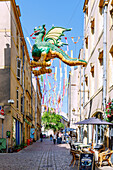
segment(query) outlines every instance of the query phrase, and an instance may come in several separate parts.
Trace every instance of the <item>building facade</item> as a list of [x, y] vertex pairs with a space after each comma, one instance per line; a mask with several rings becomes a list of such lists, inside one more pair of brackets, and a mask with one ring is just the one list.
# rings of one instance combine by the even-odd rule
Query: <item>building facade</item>
[[[75, 103], [77, 103], [79, 117], [77, 121], [82, 120], [86, 118], [95, 117], [102, 119], [106, 117], [106, 103], [112, 101], [113, 97], [113, 68], [112, 70], [113, 64], [113, 34], [112, 36], [113, 30], [113, 0], [85, 0], [83, 8], [84, 16], [84, 46], [79, 57], [87, 61], [87, 67], [78, 66], [76, 70], [76, 75], [69, 77], [68, 100], [68, 113], [72, 116], [72, 109], [76, 110], [76, 106]], [[104, 143], [105, 145], [110, 147], [110, 130], [107, 126], [99, 125], [95, 125], [94, 132], [94, 144], [100, 143]], [[83, 141], [85, 143], [92, 143], [92, 126], [83, 125], [78, 127], [78, 134], [80, 134], [79, 140]], [[76, 92], [73, 93], [71, 85], [73, 80], [75, 84], [78, 84], [78, 88]], [[77, 73], [79, 78], [76, 78]]]
[[[41, 96], [40, 85], [37, 81], [38, 90], [37, 93], [32, 82], [32, 71], [30, 67], [30, 59], [26, 43], [24, 37], [20, 20], [21, 13], [20, 12], [19, 6], [16, 5], [15, 0], [10, 1], [6, 1], [0, 0], [0, 56], [0, 77], [1, 81], [0, 84], [0, 109], [4, 111], [4, 114], [0, 114], [0, 127], [3, 131], [0, 131], [0, 138], [6, 138], [6, 132], [10, 130], [10, 137], [8, 140], [8, 147], [11, 148], [15, 145], [19, 145], [23, 142], [27, 143], [27, 140], [30, 139], [30, 132], [31, 126], [35, 127], [36, 132], [35, 133], [35, 139], [37, 139], [37, 123], [41, 124], [40, 121], [41, 105], [37, 106], [38, 109], [36, 114], [35, 103], [41, 102]], [[36, 101], [36, 93], [38, 94]], [[37, 118], [36, 120], [35, 122], [35, 118]]]
[[[81, 133], [83, 129], [81, 128], [83, 127], [73, 124], [75, 123], [79, 121], [80, 121], [85, 118], [85, 115], [81, 113], [83, 113], [83, 89], [84, 91], [83, 86], [83, 66], [79, 66], [75, 68], [73, 69], [75, 70], [71, 69], [70, 75], [69, 73], [68, 89], [68, 117], [70, 124], [70, 128], [73, 128], [77, 130], [78, 137], [77, 140], [80, 141], [82, 137]], [[83, 49], [81, 49], [79, 53], [78, 59], [83, 59]]]
[[[113, 96], [113, 76], [112, 78], [113, 73], [112, 69], [113, 63], [112, 51], [113, 45], [113, 38], [112, 34], [113, 30], [112, 28], [113, 20], [112, 15], [113, 3], [112, 1], [104, 0], [106, 1], [100, 0], [85, 0], [83, 9], [84, 15], [84, 58], [88, 63], [86, 68], [85, 68], [83, 85], [85, 90], [84, 91], [84, 105], [83, 114], [84, 114], [86, 118], [92, 117], [94, 116], [98, 118], [103, 119], [105, 118], [106, 103], [111, 100], [112, 100]], [[105, 128], [107, 127], [101, 126], [97, 126], [96, 124], [95, 128], [95, 132], [94, 141], [96, 144], [100, 142], [100, 143], [104, 141], [105, 145], [109, 146], [109, 135], [104, 136]], [[89, 127], [88, 132], [88, 141], [86, 142], [91, 142], [91, 127]]]

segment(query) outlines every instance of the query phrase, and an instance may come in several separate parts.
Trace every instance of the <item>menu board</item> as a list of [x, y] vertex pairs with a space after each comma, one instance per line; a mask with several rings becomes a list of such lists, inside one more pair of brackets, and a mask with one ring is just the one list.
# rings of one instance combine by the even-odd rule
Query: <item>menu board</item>
[[80, 156], [78, 170], [94, 170], [95, 169], [94, 160], [94, 154], [92, 153], [81, 153]]

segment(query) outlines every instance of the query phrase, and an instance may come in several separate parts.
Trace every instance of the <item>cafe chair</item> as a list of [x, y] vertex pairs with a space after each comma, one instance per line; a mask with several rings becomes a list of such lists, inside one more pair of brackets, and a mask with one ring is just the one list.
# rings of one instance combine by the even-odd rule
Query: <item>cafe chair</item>
[[100, 153], [104, 151], [105, 151], [105, 145], [103, 144], [98, 144], [93, 148], [99, 152], [97, 153]]
[[107, 150], [102, 152], [98, 154], [98, 167], [100, 163], [100, 167], [101, 167], [103, 162], [106, 161], [107, 161], [109, 166], [110, 164], [113, 168], [113, 166], [111, 162], [111, 156], [113, 153], [113, 151], [109, 149]]
[[83, 152], [79, 150], [75, 150], [71, 149], [70, 152], [72, 154], [72, 158], [71, 162], [69, 166], [71, 166], [73, 163], [73, 168], [75, 166], [77, 159], [78, 161], [80, 157], [80, 153], [81, 153]]

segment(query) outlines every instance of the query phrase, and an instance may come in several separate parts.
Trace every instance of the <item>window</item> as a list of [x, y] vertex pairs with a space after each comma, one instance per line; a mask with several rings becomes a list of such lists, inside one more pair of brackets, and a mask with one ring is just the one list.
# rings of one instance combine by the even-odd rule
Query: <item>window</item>
[[85, 11], [88, 16], [88, 0], [85, 0], [83, 10], [84, 13]]
[[26, 101], [26, 104], [27, 108], [26, 109], [28, 115], [28, 101]]
[[85, 42], [87, 50], [88, 48], [88, 37], [89, 36], [85, 37]]
[[99, 49], [99, 55], [98, 60], [99, 58], [100, 65], [103, 65], [103, 49]]
[[104, 3], [104, 0], [100, 0], [99, 3], [99, 7], [102, 8]]
[[113, 6], [113, 0], [111, 2], [111, 6]]
[[110, 18], [111, 24], [112, 30], [113, 28], [113, 5], [110, 11], [111, 19]]
[[17, 104], [17, 109], [19, 109], [19, 93], [17, 88], [16, 94], [17, 102], [16, 106]]
[[91, 68], [90, 71], [92, 75], [93, 78], [94, 76], [94, 65], [92, 63], [90, 64]]
[[110, 52], [113, 57], [113, 45], [111, 45], [110, 49], [109, 53]]
[[23, 113], [23, 96], [21, 96], [21, 113]]
[[85, 77], [86, 86], [88, 86], [88, 76], [86, 74]]
[[94, 18], [91, 18], [91, 22], [90, 20], [91, 24], [91, 31], [93, 35], [94, 33], [95, 20]]
[[17, 28], [16, 33], [16, 45], [18, 51], [19, 49], [19, 33]]
[[17, 79], [20, 80], [21, 80], [21, 59], [19, 58], [17, 58]]

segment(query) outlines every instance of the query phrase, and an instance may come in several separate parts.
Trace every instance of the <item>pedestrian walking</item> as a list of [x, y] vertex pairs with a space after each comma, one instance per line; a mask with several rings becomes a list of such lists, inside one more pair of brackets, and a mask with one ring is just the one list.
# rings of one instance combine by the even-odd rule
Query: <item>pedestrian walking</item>
[[72, 142], [72, 136], [73, 135], [69, 134], [69, 144], [73, 143]]
[[50, 141], [52, 141], [52, 134], [50, 134]]
[[56, 136], [57, 138], [57, 144], [59, 144], [59, 132], [58, 131]]
[[54, 131], [53, 139], [53, 143], [56, 144], [56, 135]]
[[43, 136], [41, 132], [40, 134], [40, 140], [42, 143], [43, 140]]

